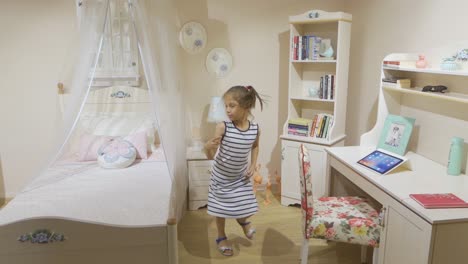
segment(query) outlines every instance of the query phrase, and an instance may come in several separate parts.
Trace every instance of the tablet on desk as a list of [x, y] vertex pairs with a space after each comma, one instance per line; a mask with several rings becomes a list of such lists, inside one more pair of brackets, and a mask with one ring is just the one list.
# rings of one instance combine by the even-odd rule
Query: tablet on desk
[[394, 169], [403, 163], [408, 159], [404, 157], [399, 156], [377, 149], [358, 161], [357, 163], [380, 174], [386, 174]]

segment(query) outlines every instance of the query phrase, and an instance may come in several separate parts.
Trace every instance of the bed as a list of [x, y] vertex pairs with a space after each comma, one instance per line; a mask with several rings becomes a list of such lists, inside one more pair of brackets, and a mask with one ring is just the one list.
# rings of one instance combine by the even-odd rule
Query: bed
[[[154, 146], [147, 159], [137, 159], [130, 167], [119, 169], [104, 169], [95, 161], [78, 161], [66, 155], [58, 162], [48, 168], [29, 184], [0, 211], [0, 263], [16, 264], [29, 263], [65, 263], [69, 264], [80, 263], [136, 263], [140, 264], [151, 263], [177, 263], [177, 222], [170, 212], [173, 200], [173, 182], [161, 149]], [[108, 134], [112, 123], [111, 133], [116, 131], [115, 115], [110, 123], [104, 121], [101, 114], [98, 126], [87, 118], [81, 118], [80, 124], [93, 124], [93, 134], [98, 134], [104, 131]], [[98, 107], [89, 96], [89, 109]], [[115, 94], [116, 89], [97, 92]], [[76, 149], [70, 147], [67, 153], [73, 153]], [[138, 100], [141, 96], [133, 95], [132, 100]], [[143, 103], [139, 102], [137, 107], [141, 108]], [[82, 134], [79, 128], [75, 134]]]

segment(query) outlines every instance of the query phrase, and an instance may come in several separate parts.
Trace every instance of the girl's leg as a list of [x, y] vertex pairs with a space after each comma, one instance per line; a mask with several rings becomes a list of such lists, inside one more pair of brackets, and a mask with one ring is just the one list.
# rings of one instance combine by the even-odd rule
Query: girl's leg
[[220, 217], [216, 217], [216, 222], [218, 234], [218, 238], [221, 237], [226, 237], [225, 230], [225, 218]]
[[231, 247], [230, 248], [227, 242], [227, 237], [225, 233], [225, 218], [220, 217], [216, 217], [216, 222], [218, 234], [217, 243], [218, 249], [220, 249], [221, 253], [226, 256], [231, 256], [233, 255], [233, 251]]
[[253, 239], [253, 236], [256, 231], [255, 228], [253, 228], [251, 223], [248, 220], [249, 216], [248, 217], [240, 218], [237, 219], [237, 221], [241, 226], [243, 230], [243, 231], [247, 238], [252, 239]]

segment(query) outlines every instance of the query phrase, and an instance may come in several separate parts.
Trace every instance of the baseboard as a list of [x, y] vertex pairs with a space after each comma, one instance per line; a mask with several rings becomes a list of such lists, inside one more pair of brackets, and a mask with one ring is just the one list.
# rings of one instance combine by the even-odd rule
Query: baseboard
[[14, 198], [8, 197], [3, 197], [1, 198], [0, 199], [0, 208], [4, 206]]

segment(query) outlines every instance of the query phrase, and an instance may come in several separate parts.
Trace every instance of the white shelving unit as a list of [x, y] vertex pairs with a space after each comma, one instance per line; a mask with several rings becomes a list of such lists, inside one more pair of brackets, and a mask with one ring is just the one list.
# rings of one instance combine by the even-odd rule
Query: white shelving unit
[[[431, 63], [433, 67], [421, 69], [414, 67], [399, 68], [382, 66], [381, 78], [390, 76], [402, 78], [407, 78], [411, 80], [411, 88], [388, 87], [382, 82], [379, 97], [377, 121], [373, 129], [361, 136], [361, 146], [376, 146], [387, 115], [392, 114], [416, 118], [414, 129], [408, 146], [408, 150], [426, 157], [442, 165], [446, 166], [451, 138], [455, 136], [468, 139], [468, 62], [459, 61], [460, 70], [452, 71], [441, 70], [438, 66], [444, 57], [450, 57], [460, 49], [456, 46], [450, 46], [440, 49], [425, 52], [426, 57]], [[384, 60], [389, 61], [407, 60], [406, 61], [417, 60], [417, 54], [403, 54], [399, 53], [386, 56]], [[422, 87], [429, 85], [445, 85], [448, 89], [446, 93], [429, 92], [422, 92]], [[465, 153], [468, 148], [465, 142]], [[464, 44], [468, 45], [468, 41]]]
[[[282, 162], [281, 166], [282, 176], [281, 204], [286, 205], [300, 203], [298, 157], [298, 149], [301, 143], [305, 144], [313, 158], [312, 174], [314, 179], [313, 193], [318, 197], [325, 194], [325, 169], [326, 155], [324, 148], [331, 146], [338, 146], [343, 145], [345, 137], [345, 126], [348, 80], [349, 51], [352, 15], [341, 12], [327, 12], [319, 10], [312, 10], [299, 15], [289, 17], [290, 27], [290, 48], [288, 102], [288, 119], [285, 123], [281, 137], [282, 141]], [[299, 60], [293, 58], [294, 36], [312, 35], [325, 39], [330, 39], [334, 54], [332, 59], [309, 59]], [[288, 134], [288, 120], [292, 118], [302, 118], [313, 119], [315, 115], [322, 113], [333, 115], [333, 124], [329, 127], [328, 137], [322, 138], [299, 136]], [[320, 77], [329, 74], [334, 75], [334, 95], [332, 99], [323, 99], [309, 96], [308, 87], [312, 86], [319, 87], [320, 83]]]
[[[424, 209], [408, 195], [412, 193], [438, 193], [451, 192], [466, 200], [468, 183], [466, 162], [468, 131], [468, 62], [459, 61], [460, 70], [452, 71], [441, 70], [438, 66], [442, 59], [454, 55], [462, 48], [467, 48], [468, 41], [462, 43], [424, 52], [432, 67], [421, 69], [414, 67], [401, 68], [382, 66], [381, 78], [392, 76], [411, 79], [411, 88], [388, 87], [382, 82], [379, 96], [377, 120], [373, 129], [362, 135], [359, 149], [375, 149], [382, 131], [387, 115], [392, 114], [415, 118], [415, 123], [406, 155], [409, 160], [410, 169], [381, 179], [375, 179], [380, 189], [396, 195], [400, 202], [392, 204], [390, 199], [381, 199], [383, 208], [387, 209], [384, 222], [385, 226], [382, 232], [378, 263], [464, 263], [467, 254], [457, 245], [465, 245], [468, 240], [464, 234], [468, 234], [467, 213], [466, 209]], [[465, 157], [461, 176], [452, 176], [447, 174], [447, 163], [451, 139], [454, 135], [465, 139]], [[387, 55], [383, 61], [417, 61], [417, 54], [398, 54]], [[427, 85], [446, 85], [449, 92], [445, 93], [422, 92], [421, 88]]]

